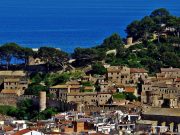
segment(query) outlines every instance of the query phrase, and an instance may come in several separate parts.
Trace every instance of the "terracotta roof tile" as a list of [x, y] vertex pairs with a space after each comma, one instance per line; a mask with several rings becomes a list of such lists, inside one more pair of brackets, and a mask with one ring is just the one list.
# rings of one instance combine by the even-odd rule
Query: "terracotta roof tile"
[[18, 131], [17, 132], [12, 135], [22, 135], [31, 131], [32, 130], [26, 129]]
[[135, 89], [134, 87], [125, 87], [125, 92], [130, 93], [134, 93]]
[[180, 78], [178, 78], [177, 77], [176, 82], [180, 82]]
[[11, 126], [5, 126], [3, 127], [6, 132], [8, 131], [12, 131], [14, 128]]
[[17, 96], [18, 91], [16, 90], [3, 89], [1, 92], [1, 93], [6, 94], [16, 94]]

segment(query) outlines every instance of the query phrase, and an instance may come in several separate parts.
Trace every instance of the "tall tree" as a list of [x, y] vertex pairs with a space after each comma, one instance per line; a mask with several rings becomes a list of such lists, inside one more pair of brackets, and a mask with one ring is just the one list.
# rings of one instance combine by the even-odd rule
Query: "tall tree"
[[21, 50], [21, 47], [15, 43], [9, 43], [2, 45], [0, 48], [0, 52], [2, 57], [5, 59], [6, 63], [6, 68], [8, 71], [9, 67], [9, 66], [11, 62], [12, 57], [13, 58], [17, 58], [18, 59], [19, 58], [19, 54]]
[[50, 70], [50, 66], [56, 66], [54, 67], [60, 66], [63, 70], [65, 67], [65, 63], [67, 62], [69, 58], [68, 59], [68, 54], [55, 48], [49, 47], [41, 47], [38, 51], [38, 55], [47, 65], [48, 72]]
[[161, 33], [165, 30], [167, 22], [167, 20], [170, 15], [169, 11], [164, 8], [159, 8], [161, 9], [157, 9], [153, 11], [150, 15], [150, 16], [154, 21], [156, 24], [154, 26], [154, 30], [157, 34], [158, 40], [158, 44], [160, 41], [160, 37]]
[[160, 8], [155, 10], [150, 14], [150, 17], [158, 24], [166, 24], [167, 22], [168, 15], [169, 17], [170, 15], [169, 11], [164, 8]]
[[136, 20], [134, 21], [127, 26], [126, 30], [125, 30], [128, 36], [129, 37], [133, 37], [134, 40], [136, 40], [140, 38], [141, 36], [139, 32], [141, 31], [139, 31], [140, 21]]
[[75, 60], [76, 58], [76, 66], [85, 66], [89, 64], [90, 64], [98, 59], [99, 59], [99, 54], [98, 56], [97, 50], [89, 48], [77, 48], [74, 50], [74, 54], [73, 52], [72, 56]]
[[120, 34], [115, 33], [113, 34], [109, 37], [105, 39], [104, 40], [102, 44], [102, 46], [107, 48], [110, 49], [115, 49], [120, 47], [121, 44], [122, 46], [122, 40], [120, 36], [118, 35]]
[[180, 28], [180, 17], [170, 16], [167, 18], [167, 28], [168, 26], [170, 30], [169, 31], [173, 33], [173, 35], [179, 38]]
[[151, 32], [152, 34], [153, 27], [155, 24], [153, 20], [153, 18], [152, 20], [149, 16], [145, 16], [140, 22], [140, 33], [142, 33], [144, 39], [147, 40], [149, 35], [150, 35]]

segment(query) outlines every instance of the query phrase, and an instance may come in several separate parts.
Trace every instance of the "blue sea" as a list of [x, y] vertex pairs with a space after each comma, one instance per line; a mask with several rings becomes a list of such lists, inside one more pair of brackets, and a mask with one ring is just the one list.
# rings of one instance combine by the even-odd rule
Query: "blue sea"
[[104, 38], [111, 35], [113, 33], [119, 33], [122, 37], [126, 37], [125, 29], [128, 24], [134, 20], [141, 19], [143, 16], [148, 15], [155, 9], [160, 8], [167, 8], [173, 15], [180, 16], [180, 0], [0, 0], [0, 45], [9, 42], [15, 42], [23, 46], [34, 48], [37, 48], [41, 46], [49, 46], [53, 47], [60, 48], [65, 51], [69, 52], [73, 52], [74, 48], [79, 47], [91, 47], [102, 43]]

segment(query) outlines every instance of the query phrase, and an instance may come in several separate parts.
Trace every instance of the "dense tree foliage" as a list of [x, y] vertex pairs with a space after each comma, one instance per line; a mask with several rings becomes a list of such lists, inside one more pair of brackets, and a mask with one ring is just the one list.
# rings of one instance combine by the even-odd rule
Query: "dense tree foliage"
[[116, 33], [113, 34], [109, 37], [105, 39], [104, 40], [101, 46], [99, 47], [103, 47], [108, 49], [112, 49], [119, 48], [122, 44], [122, 40], [120, 36]]
[[[146, 16], [139, 21], [134, 21], [126, 27], [126, 31], [129, 37], [130, 36], [134, 38], [132, 39], [144, 41], [143, 42], [127, 48], [122, 44], [122, 40], [118, 34], [113, 34], [109, 37], [105, 39], [101, 45], [91, 48], [76, 50], [75, 51], [76, 58], [81, 57], [78, 61], [79, 66], [84, 64], [82, 63], [88, 63], [94, 65], [96, 65], [91, 62], [96, 63], [98, 61], [95, 56], [104, 56], [100, 59], [112, 65], [125, 65], [129, 67], [146, 68], [151, 73], [158, 72], [161, 67], [180, 67], [180, 46], [179, 48], [180, 42], [179, 34], [180, 24], [180, 17], [172, 16], [166, 9], [162, 8], [154, 11], [148, 16]], [[106, 56], [100, 54], [105, 54], [107, 51], [112, 49], [118, 50], [116, 55], [111, 54]], [[155, 32], [157, 36], [157, 40], [152, 40]], [[166, 37], [160, 36], [165, 32]], [[95, 51], [97, 53], [91, 53]], [[87, 59], [87, 57], [93, 59]], [[83, 58], [85, 59], [83, 62]], [[97, 73], [100, 74], [102, 73]]]
[[[27, 58], [29, 56], [33, 54], [28, 52], [33, 52], [32, 51], [31, 49], [28, 49], [21, 47], [15, 43], [8, 43], [6, 44], [5, 44], [1, 46], [0, 47], [0, 55], [1, 53], [0, 57], [1, 61], [5, 61], [6, 63], [6, 68], [9, 69], [9, 67], [13, 58], [16, 59], [20, 60], [25, 61], [26, 65], [27, 63]], [[27, 56], [27, 52], [28, 54], [28, 56]]]
[[101, 63], [96, 63], [92, 65], [92, 73], [95, 74], [102, 75], [106, 74], [107, 70]]
[[8, 43], [1, 46], [0, 47], [0, 59], [1, 63], [0, 63], [2, 66], [4, 62], [6, 65], [6, 69], [9, 69], [10, 64], [11, 65], [13, 65], [20, 64], [15, 62], [19, 61], [21, 65], [22, 63], [26, 69], [28, 63], [29, 57], [37, 57], [39, 58], [46, 63], [47, 67], [47, 69], [49, 72], [51, 67], [52, 71], [54, 68], [63, 69], [65, 68], [65, 63], [66, 65], [69, 59], [68, 54], [64, 52], [54, 48], [48, 47], [42, 47], [37, 51], [39, 52], [35, 52], [30, 48], [19, 46], [18, 44], [14, 43]]
[[90, 64], [96, 63], [97, 61], [101, 61], [105, 59], [106, 55], [106, 51], [113, 49], [118, 49], [122, 47], [123, 46], [122, 44], [122, 40], [120, 36], [116, 33], [113, 34], [107, 38], [105, 39], [104, 40], [102, 44], [92, 48], [77, 48], [75, 49], [73, 54], [72, 55], [73, 58], [77, 60], [76, 61], [74, 64], [76, 66], [86, 66]]
[[117, 99], [120, 100], [125, 99], [131, 101], [138, 100], [138, 98], [134, 95], [132, 93], [128, 93], [124, 92], [122, 93], [117, 93], [113, 94], [113, 99]]
[[151, 39], [153, 33], [156, 33], [157, 35], [158, 42], [160, 42], [160, 36], [163, 32], [172, 33], [176, 36], [179, 37], [180, 25], [180, 18], [178, 17], [172, 16], [166, 9], [162, 8], [155, 10], [150, 14], [150, 15], [143, 18], [139, 21], [134, 21], [130, 24], [127, 26], [126, 31], [129, 37], [133, 37], [134, 40], [144, 40]]
[[100, 52], [96, 49], [92, 48], [77, 48], [74, 50], [74, 54], [73, 52], [72, 56], [75, 60], [76, 58], [75, 66], [86, 66], [93, 63], [93, 62], [103, 60], [103, 59], [105, 56], [105, 52]]
[[51, 66], [52, 68], [56, 67], [61, 67], [63, 70], [65, 67], [65, 65], [69, 59], [68, 54], [55, 48], [49, 47], [41, 47], [38, 51], [38, 57], [39, 57], [46, 63], [48, 71], [49, 71]]
[[48, 108], [45, 110], [41, 112], [39, 112], [39, 106], [32, 101], [33, 100], [28, 99], [27, 100], [23, 100], [19, 102], [18, 103], [17, 107], [7, 106], [0, 106], [0, 112], [1, 114], [10, 116], [15, 117], [18, 119], [32, 120], [36, 120], [40, 119], [40, 120], [42, 119], [43, 120], [51, 118], [54, 114], [58, 113], [58, 110], [55, 108]]

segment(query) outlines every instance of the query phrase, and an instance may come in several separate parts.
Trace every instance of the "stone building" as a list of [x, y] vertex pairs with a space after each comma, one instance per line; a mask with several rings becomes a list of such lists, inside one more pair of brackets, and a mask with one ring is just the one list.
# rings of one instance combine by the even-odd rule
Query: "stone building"
[[150, 84], [146, 84], [142, 85], [141, 102], [145, 104], [148, 104], [154, 107], [165, 107], [176, 108], [180, 108], [180, 87], [176, 87], [176, 85], [174, 84], [156, 83], [148, 83]]
[[79, 85], [70, 85], [64, 84], [66, 85], [58, 85], [50, 87], [49, 90], [50, 94], [51, 94], [56, 98], [66, 101], [67, 99], [67, 93], [76, 93], [80, 92], [80, 90], [81, 86]]
[[95, 87], [93, 86], [87, 86], [83, 87], [84, 92], [95, 92]]
[[100, 92], [110, 92], [109, 86], [110, 87], [108, 82], [100, 82], [99, 85], [100, 88]]
[[157, 108], [151, 107], [146, 107], [142, 109], [142, 113], [141, 117], [143, 121], [144, 120], [157, 121], [157, 126], [166, 127], [164, 126], [168, 127], [168, 130], [171, 131], [172, 134], [175, 133], [179, 134], [180, 132], [180, 108], [159, 108], [155, 107]]
[[123, 66], [124, 67], [120, 66], [112, 66], [108, 68], [107, 69], [107, 75], [108, 81], [110, 81], [116, 83], [128, 84], [130, 79], [130, 68]]
[[1, 93], [6, 94], [13, 94], [20, 95], [24, 94], [25, 89], [29, 88], [28, 87], [28, 85], [27, 74], [23, 71], [0, 71], [0, 81], [1, 89]]
[[29, 57], [28, 60], [28, 65], [30, 66], [34, 65], [32, 66], [37, 65], [41, 65], [45, 64], [45, 62], [39, 58]]
[[91, 75], [87, 76], [89, 75], [86, 75], [81, 78], [81, 82], [91, 82], [93, 78], [92, 77]]
[[148, 78], [148, 71], [143, 68], [130, 68], [130, 78], [132, 83], [138, 83], [139, 81], [139, 79], [144, 80]]
[[170, 67], [172, 68], [162, 68], [160, 69], [161, 73], [157, 75], [160, 75], [166, 78], [180, 78], [180, 68], [174, 68]]
[[163, 107], [176, 108], [180, 108], [180, 69], [178, 68], [160, 68], [161, 72], [156, 74], [156, 77], [151, 77], [150, 79], [148, 78], [142, 86], [141, 99], [142, 103], [148, 104], [154, 107]]
[[111, 93], [103, 92], [84, 92], [80, 93], [68, 93], [67, 96], [67, 102], [71, 102], [72, 101], [78, 103], [82, 103], [88, 105], [103, 105], [107, 103], [108, 101], [112, 96], [112, 94]]

